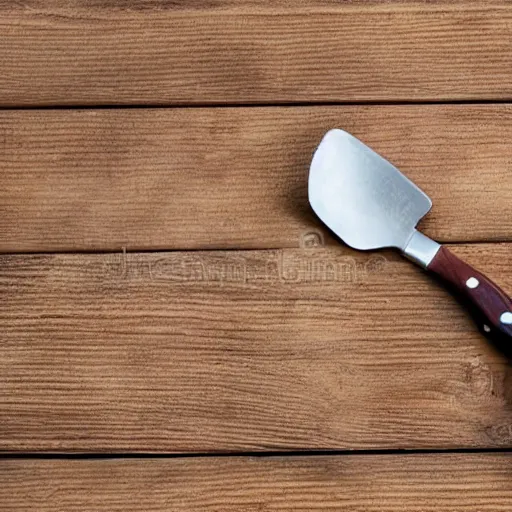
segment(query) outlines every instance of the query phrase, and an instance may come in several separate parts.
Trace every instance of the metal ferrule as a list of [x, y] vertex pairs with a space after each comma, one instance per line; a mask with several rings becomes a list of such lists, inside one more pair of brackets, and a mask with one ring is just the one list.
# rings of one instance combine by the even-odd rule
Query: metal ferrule
[[403, 252], [406, 257], [422, 267], [427, 268], [439, 250], [441, 245], [420, 232], [415, 230], [404, 249]]

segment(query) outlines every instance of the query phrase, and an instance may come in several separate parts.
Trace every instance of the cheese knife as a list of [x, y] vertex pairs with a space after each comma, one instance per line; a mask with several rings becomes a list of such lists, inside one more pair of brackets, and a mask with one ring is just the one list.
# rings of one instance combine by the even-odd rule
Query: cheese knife
[[308, 188], [309, 201], [313, 210], [328, 228], [350, 247], [360, 250], [371, 250], [383, 248], [396, 248], [406, 257], [426, 270], [434, 274], [459, 296], [472, 314], [482, 332], [508, 353], [512, 350], [512, 300], [502, 289], [483, 274], [457, 257], [446, 247], [429, 238], [416, 229], [418, 221], [428, 213], [432, 205], [430, 198], [388, 161], [355, 137], [343, 130], [333, 129], [325, 135], [314, 154], [310, 169]]

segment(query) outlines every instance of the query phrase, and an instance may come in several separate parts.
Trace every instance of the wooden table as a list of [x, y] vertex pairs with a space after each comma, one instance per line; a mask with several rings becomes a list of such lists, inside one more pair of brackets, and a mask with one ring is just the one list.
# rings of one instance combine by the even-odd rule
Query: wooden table
[[324, 132], [335, 126], [350, 131], [390, 159], [432, 197], [435, 206], [421, 226], [425, 233], [444, 243], [512, 292], [512, 71], [512, 4], [506, 0], [448, 1], [211, 0], [174, 2], [161, 0], [30, 0], [0, 3], [0, 175], [0, 489], [1, 511], [242, 511], [301, 510], [453, 512], [503, 512], [512, 510], [512, 366], [485, 341], [453, 298], [394, 252], [357, 253], [331, 239], [307, 206], [306, 182], [311, 154]]

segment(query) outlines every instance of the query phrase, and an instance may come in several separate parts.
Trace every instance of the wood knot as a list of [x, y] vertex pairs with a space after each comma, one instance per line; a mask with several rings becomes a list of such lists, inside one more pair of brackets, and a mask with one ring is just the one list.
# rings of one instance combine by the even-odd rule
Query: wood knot
[[325, 246], [325, 241], [323, 233], [319, 231], [311, 231], [301, 235], [299, 244], [301, 249], [306, 249], [321, 248]]
[[492, 441], [499, 444], [509, 444], [512, 440], [512, 424], [508, 423], [497, 425], [493, 425], [487, 429], [488, 434]]
[[466, 380], [473, 394], [480, 396], [496, 395], [495, 384], [493, 373], [489, 366], [479, 358], [474, 358], [467, 366], [465, 374], [466, 376]]

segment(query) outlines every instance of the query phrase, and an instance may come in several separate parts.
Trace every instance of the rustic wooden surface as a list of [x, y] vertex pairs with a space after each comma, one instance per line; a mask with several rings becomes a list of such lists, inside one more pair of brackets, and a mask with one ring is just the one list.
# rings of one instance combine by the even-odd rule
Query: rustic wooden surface
[[350, 131], [390, 159], [431, 196], [435, 205], [420, 227], [512, 293], [512, 5], [508, 0], [353, 0], [244, 0], [172, 1], [162, 0], [35, 0], [0, 2], [0, 146], [0, 510], [246, 511], [285, 510], [504, 512], [512, 509], [512, 364], [483, 338], [453, 298], [422, 272], [393, 252], [357, 253], [333, 240], [307, 206], [306, 181], [311, 154], [325, 131], [335, 126]]
[[1, 2], [2, 32], [0, 43], [0, 105], [12, 106], [27, 105], [167, 104], [349, 101], [424, 101], [480, 99], [510, 100], [512, 93], [512, 64], [510, 34], [512, 29], [512, 7], [509, 2], [430, 2], [384, 1], [331, 2], [324, 0], [274, 3], [270, 0], [234, 2], [214, 1], [167, 2], [163, 0], [100, 1], [66, 0], [26, 0], [22, 2]]
[[512, 110], [509, 105], [426, 105], [422, 106], [350, 106], [338, 107], [70, 110], [0, 111], [0, 139], [4, 143], [0, 158], [0, 251], [116, 250], [129, 249], [277, 248], [298, 246], [300, 238], [311, 229], [322, 229], [307, 203], [307, 175], [312, 153], [325, 131], [334, 126], [342, 127], [358, 136], [392, 161], [431, 196], [435, 207], [421, 224], [427, 234], [441, 241], [512, 241], [512, 206], [510, 180], [512, 156]]
[[279, 511], [300, 511], [431, 512], [509, 512], [512, 498], [512, 454], [436, 455], [313, 457], [174, 459], [66, 461], [52, 460], [0, 460], [0, 474], [4, 483], [0, 488], [0, 501], [11, 511], [39, 510], [44, 511], [65, 510], [71, 512], [90, 510], [101, 512], [150, 510], [155, 512], [174, 511], [219, 511], [226, 512], [274, 510]]
[[[366, 254], [339, 247], [324, 249], [137, 254], [0, 256], [0, 294], [9, 298], [0, 304], [3, 331], [0, 335], [0, 408], [6, 416], [0, 427], [0, 449], [9, 451], [182, 452], [259, 450], [507, 447], [512, 445], [512, 374], [505, 360], [490, 348], [458, 304], [420, 270], [392, 252]], [[510, 244], [454, 246], [455, 253], [500, 280], [505, 288], [512, 291], [512, 252]]]

